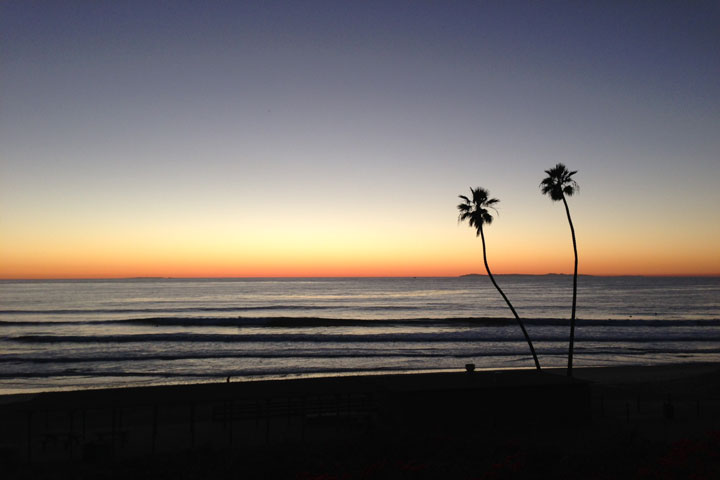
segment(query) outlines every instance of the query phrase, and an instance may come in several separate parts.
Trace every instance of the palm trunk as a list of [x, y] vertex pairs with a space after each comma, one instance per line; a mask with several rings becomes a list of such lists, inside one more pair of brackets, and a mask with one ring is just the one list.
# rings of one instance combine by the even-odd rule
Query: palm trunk
[[479, 229], [482, 241], [484, 264], [489, 277], [494, 286], [499, 292], [511, 310], [518, 323], [529, 346], [537, 370], [542, 370], [532, 343], [523, 323], [509, 300], [496, 282], [490, 270], [487, 260], [484, 233], [481, 225]]
[[576, 321], [576, 307], [577, 287], [578, 265], [578, 256], [576, 242], [575, 232], [568, 205], [564, 195], [562, 198], [565, 207], [567, 216], [571, 231], [574, 251], [574, 265], [573, 288], [572, 309], [571, 313], [570, 332], [567, 375], [572, 377], [573, 358], [574, 346], [574, 337]]

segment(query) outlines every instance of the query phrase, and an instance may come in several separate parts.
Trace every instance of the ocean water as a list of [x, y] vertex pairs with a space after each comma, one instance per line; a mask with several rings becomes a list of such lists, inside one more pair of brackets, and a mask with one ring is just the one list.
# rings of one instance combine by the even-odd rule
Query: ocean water
[[[503, 301], [486, 276], [453, 278], [175, 279], [0, 281], [0, 394], [37, 391], [215, 381], [309, 376], [460, 369], [471, 361], [479, 368], [533, 368], [533, 363], [521, 332]], [[579, 277], [575, 366], [636, 365], [720, 360], [720, 278], [628, 277]], [[534, 276], [497, 276], [526, 325], [544, 367], [565, 366], [573, 277], [563, 275]]]

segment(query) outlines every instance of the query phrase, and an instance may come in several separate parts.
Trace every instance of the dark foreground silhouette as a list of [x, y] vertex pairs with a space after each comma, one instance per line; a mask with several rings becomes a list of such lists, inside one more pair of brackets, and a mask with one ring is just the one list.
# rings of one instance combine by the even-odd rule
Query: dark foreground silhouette
[[720, 367], [713, 365], [602, 369], [576, 369], [576, 380], [568, 379], [562, 371], [485, 372], [298, 380], [294, 381], [231, 383], [129, 389], [40, 395], [21, 402], [2, 397], [3, 441], [0, 448], [4, 478], [147, 478], [298, 478], [302, 479], [419, 478], [718, 478], [720, 471]]

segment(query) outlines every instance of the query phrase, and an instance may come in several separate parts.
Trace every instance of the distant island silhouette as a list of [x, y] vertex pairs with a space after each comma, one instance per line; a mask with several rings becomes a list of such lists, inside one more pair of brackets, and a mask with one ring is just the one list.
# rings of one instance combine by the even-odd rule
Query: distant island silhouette
[[[570, 274], [553, 273], [539, 274], [520, 274], [514, 273], [512, 274], [496, 274], [499, 276], [532, 276], [536, 277], [541, 276], [573, 276]], [[464, 274], [459, 276], [458, 278], [468, 278], [481, 277], [485, 277], [488, 275], [484, 274], [471, 273], [469, 274]], [[584, 277], [592, 277], [595, 275], [585, 274], [580, 274], [577, 276]]]
[[158, 280], [173, 279], [174, 277], [151, 276], [150, 276], [139, 276], [135, 277], [130, 277], [120, 278], [120, 280]]

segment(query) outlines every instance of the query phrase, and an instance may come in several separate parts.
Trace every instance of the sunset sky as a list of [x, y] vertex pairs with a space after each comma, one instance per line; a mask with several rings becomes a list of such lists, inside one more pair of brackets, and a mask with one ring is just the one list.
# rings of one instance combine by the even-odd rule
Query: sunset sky
[[0, 278], [304, 276], [441, 276], [483, 271], [480, 242], [469, 227], [457, 223], [458, 196], [479, 185], [501, 200], [495, 222], [487, 228], [488, 256], [495, 273], [572, 273], [572, 244], [563, 206], [541, 195], [538, 186], [546, 170], [560, 162], [577, 171], [580, 193], [569, 200], [580, 252], [580, 274], [719, 275], [720, 269], [720, 2], [352, 1], [52, 1], [7, 0], [0, 2]]

